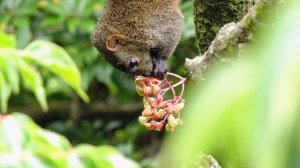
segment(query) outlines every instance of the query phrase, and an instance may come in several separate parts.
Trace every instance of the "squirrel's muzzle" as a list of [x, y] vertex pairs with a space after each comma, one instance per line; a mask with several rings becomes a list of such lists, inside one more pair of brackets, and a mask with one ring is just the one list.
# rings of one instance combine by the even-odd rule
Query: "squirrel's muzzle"
[[167, 74], [167, 65], [166, 60], [160, 59], [156, 59], [158, 60], [153, 60], [153, 69], [151, 75], [152, 76], [158, 78], [159, 80], [163, 80], [165, 77], [166, 72]]

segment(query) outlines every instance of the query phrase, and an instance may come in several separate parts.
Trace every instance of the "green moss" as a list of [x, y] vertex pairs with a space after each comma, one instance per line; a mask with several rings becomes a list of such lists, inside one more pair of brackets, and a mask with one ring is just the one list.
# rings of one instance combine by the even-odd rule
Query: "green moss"
[[235, 22], [241, 19], [245, 2], [244, 0], [194, 0], [194, 4], [195, 24], [198, 44], [201, 51], [206, 51], [211, 42], [215, 37], [220, 28], [225, 24], [231, 22]]
[[251, 19], [248, 18], [246, 21], [246, 28], [249, 29], [252, 27], [253, 23], [251, 20]]

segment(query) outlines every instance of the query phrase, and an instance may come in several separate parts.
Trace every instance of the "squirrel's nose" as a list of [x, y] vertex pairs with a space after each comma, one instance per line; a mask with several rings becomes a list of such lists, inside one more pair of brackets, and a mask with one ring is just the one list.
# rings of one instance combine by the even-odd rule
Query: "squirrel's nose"
[[158, 78], [159, 80], [163, 80], [165, 77], [166, 72], [167, 74], [167, 65], [166, 60], [160, 59], [156, 60], [154, 60], [153, 63], [153, 68], [151, 76]]
[[138, 67], [139, 61], [136, 59], [131, 59], [129, 62], [129, 68], [134, 69], [132, 68]]

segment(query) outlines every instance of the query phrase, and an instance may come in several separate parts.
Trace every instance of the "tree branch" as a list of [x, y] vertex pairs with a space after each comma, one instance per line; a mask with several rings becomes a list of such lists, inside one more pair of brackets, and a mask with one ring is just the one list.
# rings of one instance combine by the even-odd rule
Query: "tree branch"
[[56, 119], [70, 119], [75, 121], [81, 118], [87, 118], [85, 117], [91, 118], [109, 116], [133, 116], [138, 114], [143, 108], [142, 103], [125, 103], [121, 104], [117, 102], [114, 103], [97, 101], [87, 105], [79, 103], [77, 101], [78, 105], [74, 106], [74, 102], [66, 101], [53, 101], [49, 103], [49, 111], [44, 113], [38, 104], [19, 108], [11, 108], [10, 111], [20, 111], [30, 116], [35, 120], [40, 122], [45, 121]]
[[238, 57], [239, 53], [244, 45], [242, 44], [249, 42], [252, 36], [253, 29], [258, 23], [259, 18], [268, 6], [272, 5], [274, 0], [257, 0], [254, 6], [250, 7], [250, 8], [245, 15], [239, 22], [235, 23], [234, 22], [224, 25], [220, 30], [206, 52], [202, 56], [198, 56], [193, 59], [186, 59], [185, 67], [188, 73], [191, 80], [203, 79], [205, 78], [205, 74], [212, 65], [216, 63], [223, 63], [227, 61], [226, 54], [230, 53]]

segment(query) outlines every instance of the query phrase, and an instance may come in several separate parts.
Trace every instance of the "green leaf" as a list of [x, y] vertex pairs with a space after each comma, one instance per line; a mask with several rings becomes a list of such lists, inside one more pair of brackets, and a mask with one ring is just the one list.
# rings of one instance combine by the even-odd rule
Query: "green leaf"
[[[85, 166], [85, 167], [94, 168], [101, 167], [112, 168], [114, 167], [110, 164], [105, 162], [98, 161], [101, 160], [101, 159], [95, 157], [95, 155], [92, 155], [90, 151], [86, 151], [90, 153], [85, 154], [85, 152], [78, 152], [78, 153], [81, 158], [82, 162]], [[91, 150], [93, 149], [88, 149]]]
[[[100, 150], [96, 150], [99, 149], [94, 147], [94, 146], [82, 144], [76, 147], [75, 150], [82, 159], [82, 160], [86, 167], [93, 168], [103, 168], [101, 167], [110, 168], [114, 168], [112, 163], [111, 163], [104, 158], [106, 155], [106, 153], [102, 153]], [[108, 153], [113, 153], [120, 154], [119, 152], [114, 149]]]
[[0, 168], [11, 168], [20, 167], [20, 165], [17, 158], [12, 155], [4, 153], [1, 153], [0, 151]]
[[49, 150], [46, 148], [46, 151], [44, 148], [42, 151], [42, 148], [39, 152], [35, 151], [34, 150], [34, 155], [40, 159], [41, 160], [48, 166], [52, 168], [66, 168], [68, 167], [66, 161], [66, 157], [67, 157], [66, 153], [68, 152], [55, 151]]
[[[63, 6], [52, 3], [47, 3], [44, 9], [46, 12], [52, 14], [49, 16], [54, 15], [56, 15], [61, 17], [65, 17], [66, 13], [66, 11], [61, 7]], [[64, 2], [63, 0], [62, 2]]]
[[62, 17], [54, 16], [49, 16], [45, 18], [44, 19], [41, 23], [41, 24], [43, 28], [47, 28], [52, 26], [56, 26], [61, 24], [65, 21], [64, 20]]
[[36, 131], [40, 130], [41, 128], [36, 124], [34, 122], [30, 117], [22, 113], [17, 113], [15, 112], [11, 114], [8, 116], [12, 116], [15, 119], [22, 125], [23, 131], [27, 133], [27, 136], [30, 136], [36, 133]]
[[0, 99], [1, 111], [5, 113], [7, 112], [7, 110], [8, 100], [11, 94], [11, 89], [12, 91], [11, 87], [5, 80], [3, 73], [0, 70]]
[[3, 73], [8, 83], [12, 86], [14, 93], [19, 93], [19, 76], [17, 68], [17, 60], [14, 54], [15, 54], [12, 50], [8, 50], [2, 49], [4, 50], [0, 50], [0, 69]]
[[22, 157], [21, 164], [22, 162], [22, 167], [27, 168], [52, 168], [51, 165], [49, 165], [44, 162], [37, 156], [27, 153], [26, 155]]
[[107, 146], [103, 145], [103, 146], [97, 148], [97, 152], [98, 152], [100, 157], [106, 156], [109, 155], [113, 155], [118, 154], [116, 155], [121, 155], [121, 153], [115, 148], [111, 146]]
[[14, 35], [12, 34], [7, 34], [4, 32], [0, 30], [0, 48], [15, 48], [16, 44], [16, 40]]
[[37, 125], [26, 115], [19, 113], [13, 113], [13, 114], [0, 118], [0, 167], [14, 167], [37, 168], [46, 168], [50, 167], [61, 168], [74, 168], [72, 167], [81, 168], [128, 168], [139, 168], [138, 164], [124, 157], [116, 148], [109, 146], [103, 146], [97, 147], [89, 145], [80, 145], [73, 149], [72, 148], [68, 140], [64, 137], [58, 134], [42, 129]]
[[62, 151], [71, 149], [71, 146], [67, 139], [60, 135], [46, 130], [42, 129], [36, 124], [34, 122], [30, 117], [21, 113], [12, 113], [12, 114], [8, 116], [11, 117], [15, 119], [21, 126], [22, 124], [23, 131], [27, 133], [27, 134], [30, 138], [30, 140], [27, 144], [34, 144], [32, 145], [26, 145], [29, 147], [34, 148], [38, 148], [40, 147], [35, 145], [38, 144], [47, 144], [42, 147], [45, 147], [40, 149], [44, 150], [45, 149], [50, 149], [49, 147], [53, 148], [57, 151], [61, 150]]
[[84, 32], [87, 33], [93, 32], [96, 24], [96, 21], [93, 19], [86, 19], [82, 22], [83, 23], [79, 25], [79, 29]]
[[[67, 165], [65, 161], [67, 156], [67, 152], [66, 151], [71, 149], [70, 143], [62, 136], [58, 134], [42, 129], [36, 124], [34, 122], [30, 117], [21, 113], [14, 113], [8, 116], [16, 120], [16, 121], [22, 128], [23, 133], [26, 138], [24, 147], [22, 151], [28, 153], [23, 159], [22, 165], [29, 164], [40, 165], [38, 164], [46, 165], [52, 167], [59, 168], [63, 168]], [[4, 137], [3, 131], [1, 132], [3, 126], [0, 119], [0, 137]], [[11, 152], [6, 150], [6, 151], [1, 148], [2, 144], [1, 145], [2, 141], [0, 139], [0, 152]], [[29, 168], [31, 166], [25, 165]], [[1, 159], [0, 164], [1, 166]]]
[[29, 18], [31, 16], [36, 16], [39, 11], [38, 12], [37, 4], [38, 6], [37, 0], [27, 0], [25, 1], [20, 1], [20, 2], [17, 8], [16, 7], [17, 11], [17, 15], [20, 16], [25, 16]]
[[78, 155], [78, 154], [73, 151], [71, 151], [70, 153], [69, 151], [68, 159], [67, 157], [69, 167], [72, 168], [74, 167], [79, 168], [84, 168], [88, 166], [84, 166], [82, 163], [81, 159]]
[[13, 25], [19, 28], [28, 27], [30, 25], [30, 21], [28, 17], [23, 17], [25, 16], [21, 17], [17, 17], [15, 18], [13, 23], [15, 24]]
[[53, 73], [58, 76], [71, 86], [77, 93], [85, 102], [89, 102], [89, 98], [85, 92], [83, 88], [81, 83], [82, 81], [81, 76], [75, 64], [69, 55], [64, 49], [57, 45], [53, 43], [45, 41], [34, 41], [34, 42], [28, 45], [25, 49], [26, 51], [30, 53], [25, 56], [27, 58], [31, 59], [37, 63], [44, 67]]
[[77, 26], [81, 23], [80, 22], [77, 18], [72, 18], [73, 19], [69, 19], [67, 22], [67, 26], [68, 30], [72, 33], [75, 33], [77, 28], [79, 27]]
[[112, 163], [114, 168], [140, 168], [140, 166], [135, 162], [121, 155], [108, 155], [110, 156], [106, 157], [106, 160]]
[[32, 33], [30, 27], [31, 26], [27, 26], [25, 27], [19, 28], [16, 33], [17, 43], [17, 48], [23, 48], [31, 41], [32, 37]]
[[110, 92], [111, 95], [116, 95], [118, 92], [118, 88], [114, 82], [112, 81], [113, 67], [108, 64], [109, 63], [103, 62], [95, 68], [96, 77], [99, 82], [103, 82], [108, 88]]
[[6, 151], [13, 154], [18, 154], [22, 153], [26, 141], [26, 137], [24, 131], [23, 133], [22, 125], [12, 116], [7, 116], [1, 121], [0, 122], [0, 129], [1, 129], [0, 133], [2, 134], [1, 136], [1, 140], [6, 146]]
[[131, 160], [128, 159], [123, 156], [116, 148], [109, 146], [101, 146], [96, 148], [90, 145], [80, 145], [75, 148], [76, 151], [83, 160], [84, 163], [89, 166], [94, 167], [101, 168], [103, 167], [108, 168], [122, 168], [126, 167], [131, 168], [139, 168], [139, 165]]
[[33, 144], [31, 144], [37, 147], [35, 148], [45, 149], [45, 148], [49, 150], [50, 151], [62, 151], [69, 150], [71, 149], [71, 145], [68, 140], [64, 137], [58, 134], [45, 130], [40, 129], [40, 130], [35, 133], [35, 140]]
[[19, 64], [19, 68], [21, 76], [25, 86], [32, 91], [35, 95], [43, 110], [46, 111], [48, 110], [48, 106], [47, 104], [45, 91], [43, 86], [43, 82], [42, 78], [40, 74], [35, 68], [28, 65], [23, 61], [20, 61]]

